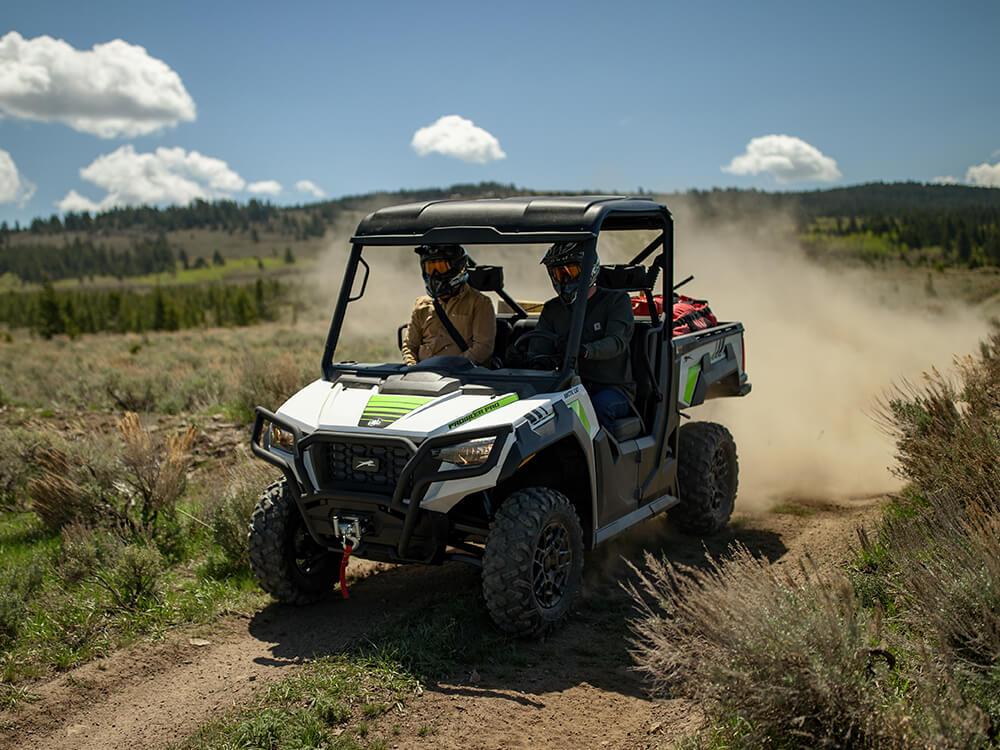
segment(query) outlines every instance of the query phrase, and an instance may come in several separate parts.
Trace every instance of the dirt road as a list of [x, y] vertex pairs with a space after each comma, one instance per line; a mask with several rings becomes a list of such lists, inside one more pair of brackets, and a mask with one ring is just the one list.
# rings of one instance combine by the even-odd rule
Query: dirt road
[[[343, 650], [375, 629], [479, 585], [476, 572], [457, 563], [439, 568], [390, 568], [374, 566], [361, 570], [350, 599], [303, 609], [271, 606], [246, 618], [229, 618], [208, 629], [175, 633], [162, 643], [124, 650], [32, 688], [39, 699], [1, 717], [0, 748], [154, 750], [177, 742], [222, 711], [245, 700], [270, 681], [286, 675], [304, 660]], [[650, 700], [639, 677], [631, 671], [628, 650], [630, 602], [618, 583], [627, 572], [622, 557], [638, 561], [645, 550], [693, 565], [703, 559], [703, 543], [676, 535], [656, 518], [589, 559], [585, 595], [569, 625], [543, 642], [523, 646], [515, 661], [463, 666], [462, 672], [429, 686], [401, 712], [386, 714], [372, 730], [394, 748], [644, 748], [680, 734], [698, 723], [695, 708], [680, 701]], [[734, 540], [782, 565], [808, 552], [822, 563], [837, 564], [853, 540], [855, 528], [872, 516], [880, 501], [876, 498], [801, 506], [798, 514], [737, 515], [730, 531], [705, 544], [709, 552], [722, 553]]]

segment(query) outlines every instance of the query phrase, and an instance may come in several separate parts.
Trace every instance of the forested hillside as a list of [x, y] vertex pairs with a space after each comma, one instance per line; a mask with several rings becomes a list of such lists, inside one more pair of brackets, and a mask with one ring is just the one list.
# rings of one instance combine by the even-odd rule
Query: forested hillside
[[[35, 219], [28, 227], [0, 225], [0, 276], [8, 274], [29, 283], [98, 277], [125, 278], [221, 264], [230, 257], [282, 258], [290, 262], [297, 255], [306, 257], [320, 250], [325, 233], [346, 213], [366, 211], [394, 203], [461, 197], [496, 197], [541, 193], [501, 183], [479, 183], [437, 188], [363, 194], [302, 206], [279, 207], [255, 199], [243, 204], [232, 201], [195, 201], [188, 206], [119, 208], [98, 214], [76, 213]], [[1000, 266], [1000, 189], [909, 183], [876, 183], [821, 191], [772, 193], [755, 190], [719, 189], [657, 196], [680, 210], [690, 210], [708, 220], [780, 213], [793, 218], [804, 240], [815, 249], [898, 258], [911, 264], [932, 262], [938, 265]]]

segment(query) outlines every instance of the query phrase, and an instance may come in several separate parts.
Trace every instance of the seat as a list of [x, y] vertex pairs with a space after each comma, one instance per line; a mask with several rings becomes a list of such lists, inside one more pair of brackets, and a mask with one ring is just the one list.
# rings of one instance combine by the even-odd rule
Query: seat
[[643, 431], [642, 419], [635, 415], [627, 417], [616, 420], [611, 426], [609, 431], [618, 443], [638, 437]]

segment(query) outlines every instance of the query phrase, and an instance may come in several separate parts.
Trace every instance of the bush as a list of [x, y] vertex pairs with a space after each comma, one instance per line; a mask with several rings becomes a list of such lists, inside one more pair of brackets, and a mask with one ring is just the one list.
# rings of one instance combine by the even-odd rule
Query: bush
[[30, 507], [50, 531], [58, 531], [74, 523], [86, 526], [113, 526], [130, 538], [155, 540], [166, 549], [177, 544], [176, 504], [185, 491], [195, 433], [192, 427], [177, 435], [155, 435], [143, 426], [136, 414], [129, 412], [118, 423], [121, 442], [113, 442], [99, 436], [80, 438], [71, 442], [61, 438], [54, 438], [52, 443], [35, 451], [39, 472], [27, 482]]
[[155, 436], [143, 426], [135, 413], [127, 412], [118, 424], [123, 443], [121, 462], [124, 469], [124, 480], [131, 492], [132, 498], [124, 510], [125, 517], [134, 528], [152, 538], [156, 530], [158, 520], [162, 515], [166, 521], [173, 520], [177, 502], [183, 494], [187, 483], [187, 472], [192, 460], [191, 450], [197, 433], [192, 426], [179, 435], [171, 435], [164, 438]]
[[36, 459], [36, 452], [47, 442], [42, 434], [20, 427], [6, 428], [0, 428], [0, 510], [24, 510], [27, 505], [25, 493], [29, 478], [37, 472]]
[[112, 404], [118, 409], [128, 412], [149, 412], [154, 410], [165, 392], [169, 390], [169, 386], [165, 378], [154, 375], [127, 375], [118, 369], [107, 372], [104, 384], [105, 391]]
[[[648, 555], [633, 594], [644, 615], [635, 625], [635, 657], [640, 670], [647, 674], [660, 694], [683, 695], [703, 705], [715, 727], [737, 727], [730, 740], [740, 747], [799, 746], [809, 744], [831, 747], [964, 747], [983, 738], [983, 715], [965, 703], [947, 677], [928, 663], [921, 663], [908, 680], [892, 651], [884, 647], [878, 617], [859, 608], [849, 581], [838, 573], [824, 573], [805, 563], [795, 578], [740, 548], [728, 562], [711, 562], [705, 570], [670, 565]], [[933, 688], [923, 684], [933, 674]]]
[[110, 569], [96, 571], [96, 579], [99, 584], [110, 596], [115, 607], [123, 610], [136, 611], [151, 603], [160, 601], [160, 597], [163, 569], [163, 559], [155, 547], [142, 544], [132, 544], [124, 547]]
[[301, 387], [308, 376], [305, 369], [288, 353], [283, 352], [275, 355], [245, 354], [241, 363], [236, 398], [232, 405], [237, 418], [247, 422], [252, 421], [255, 407], [259, 405], [275, 410]]
[[209, 506], [207, 516], [219, 555], [210, 561], [209, 572], [213, 577], [223, 577], [249, 570], [249, 553], [248, 538], [250, 518], [262, 491], [273, 479], [273, 472], [268, 466], [253, 460], [244, 453], [236, 463], [224, 472], [225, 486]]
[[117, 487], [118, 472], [114, 460], [114, 451], [105, 441], [98, 439], [83, 439], [71, 442], [57, 438], [52, 444], [39, 447], [34, 455], [38, 473], [27, 481], [27, 491], [30, 509], [37, 515], [48, 530], [55, 532], [72, 523], [93, 524], [104, 518], [116, 516], [120, 493]]
[[64, 527], [61, 533], [62, 544], [56, 567], [57, 573], [66, 584], [76, 584], [94, 575], [98, 570], [110, 567], [125, 543], [117, 535], [107, 530], [88, 527], [78, 522], [74, 522]]
[[979, 358], [966, 357], [957, 363], [960, 386], [935, 371], [929, 374], [922, 388], [907, 383], [883, 401], [877, 415], [882, 426], [896, 441], [897, 474], [913, 484], [919, 495], [934, 495], [956, 501], [959, 507], [966, 499], [993, 498], [993, 507], [1000, 507], [1000, 418], [1000, 332], [995, 332], [982, 346]]

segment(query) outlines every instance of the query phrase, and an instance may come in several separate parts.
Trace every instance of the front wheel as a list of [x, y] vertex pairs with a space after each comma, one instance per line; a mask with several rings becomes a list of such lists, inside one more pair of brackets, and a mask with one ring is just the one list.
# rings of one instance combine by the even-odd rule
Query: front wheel
[[315, 602], [329, 595], [338, 572], [337, 562], [333, 554], [316, 543], [309, 534], [293, 495], [284, 479], [269, 486], [262, 495], [252, 515], [249, 537], [249, 552], [251, 568], [262, 588], [281, 602], [301, 605]]
[[669, 511], [669, 517], [683, 532], [696, 535], [708, 535], [719, 531], [726, 526], [733, 511], [738, 485], [738, 462], [735, 441], [726, 427], [713, 422], [692, 422], [680, 428], [679, 440], [678, 477], [680, 503]]
[[484, 553], [482, 580], [484, 597], [492, 619], [501, 630], [519, 636], [539, 635], [558, 625], [568, 614], [582, 584], [583, 552], [583, 532], [576, 511], [566, 496], [549, 488], [539, 487], [520, 490], [511, 494], [499, 509], [490, 529]]

